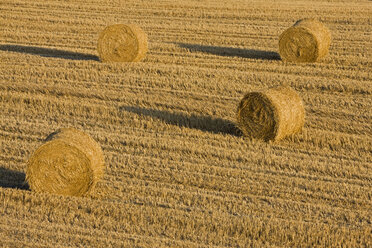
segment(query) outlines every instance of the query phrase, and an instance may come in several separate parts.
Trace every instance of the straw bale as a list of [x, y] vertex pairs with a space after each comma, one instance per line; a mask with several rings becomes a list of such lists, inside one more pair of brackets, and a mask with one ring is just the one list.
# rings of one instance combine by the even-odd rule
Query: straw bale
[[147, 37], [146, 33], [138, 26], [133, 24], [115, 24], [106, 27], [100, 34], [98, 41], [98, 47], [97, 47], [100, 59], [103, 62], [136, 62], [142, 60], [145, 56], [147, 52], [148, 48], [148, 44]]
[[26, 178], [31, 190], [37, 192], [46, 192], [56, 194], [65, 195], [80, 196], [87, 195], [92, 192], [97, 182], [103, 177], [104, 171], [104, 157], [101, 147], [89, 136], [84, 132], [71, 128], [63, 128], [53, 133], [47, 137], [44, 144], [39, 147], [32, 155], [27, 163]]
[[280, 35], [279, 40], [279, 52], [281, 57], [284, 61], [293, 62], [315, 62], [326, 56], [328, 53], [331, 41], [331, 35], [329, 29], [319, 21], [311, 19], [303, 19], [298, 21], [291, 27], [286, 30]]
[[251, 92], [246, 94], [241, 101], [238, 107], [237, 115], [238, 127], [240, 128], [244, 135], [253, 138], [262, 139], [266, 141], [278, 141], [285, 137], [298, 132], [302, 129], [305, 119], [305, 113], [303, 103], [298, 94], [291, 88], [287, 86], [280, 86], [257, 92]]

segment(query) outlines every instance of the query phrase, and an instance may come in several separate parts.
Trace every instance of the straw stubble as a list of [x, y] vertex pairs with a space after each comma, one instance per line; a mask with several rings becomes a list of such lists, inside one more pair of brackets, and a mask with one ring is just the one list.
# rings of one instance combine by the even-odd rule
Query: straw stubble
[[104, 171], [104, 157], [100, 146], [89, 136], [84, 132], [71, 128], [63, 128], [53, 133], [47, 137], [46, 142], [38, 148], [30, 158], [27, 165], [26, 178], [32, 191], [39, 192], [46, 192], [56, 194], [65, 195], [80, 196], [87, 195], [92, 192], [97, 182], [103, 177]]

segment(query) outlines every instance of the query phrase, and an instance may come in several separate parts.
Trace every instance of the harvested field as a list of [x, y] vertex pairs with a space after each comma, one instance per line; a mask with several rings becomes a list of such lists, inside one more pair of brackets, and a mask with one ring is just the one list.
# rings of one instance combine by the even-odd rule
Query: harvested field
[[[0, 246], [7, 247], [300, 247], [368, 247], [372, 246], [372, 42], [371, 1], [364, 0], [258, 1], [189, 1], [174, 0], [170, 1], [40, 0], [0, 0]], [[24, 182], [27, 160], [51, 132], [64, 127], [74, 127], [86, 133], [101, 145], [105, 158], [105, 175], [90, 197], [63, 196], [32, 192]], [[275, 143], [246, 139], [235, 128], [237, 106], [245, 93], [269, 88], [281, 84], [287, 84], [299, 93], [307, 114], [302, 132]], [[332, 42], [327, 56], [317, 63], [286, 63], [280, 60], [278, 48], [279, 34], [304, 17], [318, 19], [328, 27], [332, 35]], [[107, 26], [115, 23], [136, 24], [146, 32], [148, 39], [148, 52], [140, 63], [103, 63], [99, 61], [97, 49], [98, 34]]]

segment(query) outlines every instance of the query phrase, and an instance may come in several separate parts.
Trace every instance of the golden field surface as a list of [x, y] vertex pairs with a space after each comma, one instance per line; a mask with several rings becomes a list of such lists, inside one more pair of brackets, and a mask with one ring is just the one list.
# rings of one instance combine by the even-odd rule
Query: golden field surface
[[[0, 0], [0, 247], [372, 247], [372, 241], [372, 18], [372, 2], [367, 0], [343, 1], [297, 0], [263, 1], [130, 0], [124, 1], [92, 0]], [[27, 160], [49, 134], [61, 127], [74, 127], [87, 133], [101, 145], [105, 156], [106, 169], [104, 178], [90, 197], [69, 197], [32, 192], [24, 182]], [[305, 105], [306, 119], [302, 132], [275, 143], [249, 139], [241, 136], [235, 127], [237, 106], [244, 93], [283, 84], [289, 85], [299, 93]], [[278, 37], [287, 28], [303, 17], [318, 18], [332, 31], [332, 41], [329, 55], [318, 63], [283, 63], [278, 54]], [[101, 63], [97, 56], [97, 40], [100, 32], [107, 26], [116, 23], [131, 23], [139, 25], [148, 35], [149, 51], [143, 61], [134, 63]]]

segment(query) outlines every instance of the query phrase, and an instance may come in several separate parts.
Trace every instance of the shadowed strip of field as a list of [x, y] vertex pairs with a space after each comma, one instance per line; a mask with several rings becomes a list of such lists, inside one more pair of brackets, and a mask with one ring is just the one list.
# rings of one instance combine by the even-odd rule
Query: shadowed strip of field
[[278, 53], [271, 51], [266, 51], [251, 49], [245, 49], [228, 47], [212, 46], [196, 44], [178, 43], [177, 43], [181, 48], [185, 48], [192, 52], [200, 52], [212, 54], [220, 56], [223, 56], [238, 57], [254, 59], [269, 60], [280, 60], [280, 56]]
[[195, 115], [195, 114], [188, 115], [181, 113], [173, 113], [168, 111], [152, 109], [148, 109], [140, 107], [132, 106], [123, 106], [119, 109], [134, 113], [144, 116], [149, 116], [163, 121], [169, 124], [176, 125], [181, 127], [185, 127], [213, 133], [222, 133], [237, 136], [241, 136], [240, 130], [236, 126], [233, 122], [219, 118], [208, 116]]
[[5, 51], [15, 52], [29, 54], [36, 55], [44, 57], [50, 57], [66, 59], [75, 60], [88, 60], [99, 61], [99, 57], [91, 54], [80, 53], [50, 48], [38, 47], [31, 46], [17, 45], [7, 44], [5, 45], [0, 45], [0, 50]]
[[7, 188], [23, 189], [27, 189], [28, 191], [29, 187], [28, 185], [25, 181], [25, 173], [18, 171], [12, 170], [2, 167], [0, 167], [0, 187]]

